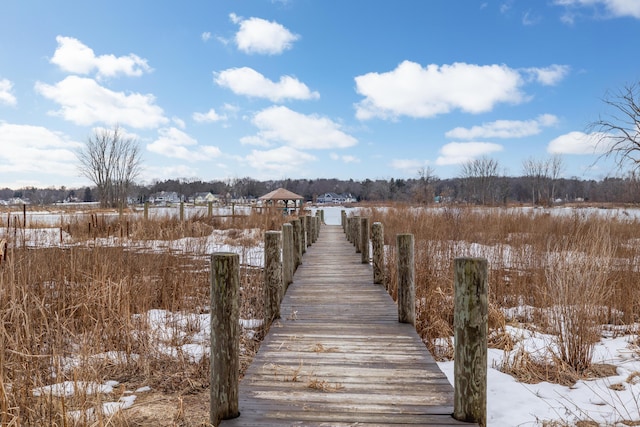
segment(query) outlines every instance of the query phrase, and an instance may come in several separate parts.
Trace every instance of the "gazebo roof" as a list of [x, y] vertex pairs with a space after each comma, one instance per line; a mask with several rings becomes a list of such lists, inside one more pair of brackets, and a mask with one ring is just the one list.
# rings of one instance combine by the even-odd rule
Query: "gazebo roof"
[[283, 188], [279, 188], [266, 194], [258, 198], [261, 200], [304, 200], [304, 197]]

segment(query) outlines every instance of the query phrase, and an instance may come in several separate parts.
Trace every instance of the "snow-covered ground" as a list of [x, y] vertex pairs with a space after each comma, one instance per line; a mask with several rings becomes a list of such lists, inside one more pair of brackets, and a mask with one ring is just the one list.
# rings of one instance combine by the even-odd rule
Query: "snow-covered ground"
[[[488, 355], [488, 426], [536, 426], [548, 421], [560, 421], [572, 426], [578, 421], [590, 421], [607, 426], [623, 426], [622, 421], [627, 420], [640, 421], [640, 349], [633, 344], [637, 337], [633, 335], [603, 337], [594, 349], [593, 362], [615, 365], [617, 371], [616, 375], [605, 378], [582, 380], [571, 387], [548, 383], [528, 384], [519, 383], [511, 376], [500, 372], [499, 367], [520, 348], [540, 357], [548, 357], [548, 349], [553, 346], [553, 337], [522, 328], [509, 326], [507, 330], [518, 345], [510, 352], [490, 348]], [[179, 352], [196, 362], [209, 353], [209, 319], [207, 314], [180, 314], [155, 310], [142, 315], [157, 344], [155, 350], [170, 355]], [[240, 253], [245, 263], [258, 266], [263, 262], [262, 246], [248, 249], [225, 244], [223, 233], [215, 232], [209, 237], [198, 239], [183, 239], [171, 242], [149, 242], [144, 245], [151, 248], [169, 245], [173, 248], [200, 246], [207, 252], [232, 251]], [[86, 383], [65, 383], [55, 384], [33, 391], [41, 394], [68, 395], [79, 391], [96, 393], [111, 390], [118, 384], [114, 381], [106, 381], [102, 384]], [[55, 228], [36, 230], [24, 230], [22, 238], [26, 241], [48, 242], [52, 245], [60, 244], [60, 230]], [[109, 414], [130, 407], [138, 395], [150, 391], [145, 389], [127, 390], [117, 402], [104, 402], [103, 411]], [[341, 210], [352, 211], [339, 206], [322, 207], [326, 224], [341, 224]], [[454, 362], [440, 362], [439, 366], [453, 385]], [[253, 319], [241, 319], [242, 327], [250, 330], [259, 326], [260, 322]], [[640, 216], [640, 211], [625, 210], [614, 214], [632, 217]], [[182, 324], [189, 324], [189, 333], [175, 340], [174, 334], [183, 334]], [[117, 361], [118, 355], [108, 354], [95, 357], [107, 357]], [[43, 217], [49, 216], [59, 222], [59, 215], [47, 213]], [[171, 347], [170, 342], [181, 342], [180, 348]], [[62, 243], [69, 243], [63, 232]], [[568, 212], [558, 210], [553, 214], [565, 214]], [[603, 214], [599, 209], [588, 213]], [[602, 210], [612, 215], [612, 210]], [[74, 364], [72, 357], [67, 363]]]

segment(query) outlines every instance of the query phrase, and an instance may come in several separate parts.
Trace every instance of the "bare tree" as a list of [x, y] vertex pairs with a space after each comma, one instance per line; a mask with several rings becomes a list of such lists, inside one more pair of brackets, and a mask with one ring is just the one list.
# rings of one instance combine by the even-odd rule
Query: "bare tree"
[[80, 163], [79, 168], [80, 173], [95, 184], [101, 206], [106, 207], [125, 206], [130, 187], [141, 171], [141, 154], [139, 146], [135, 139], [124, 136], [120, 128], [116, 125], [111, 129], [97, 129], [92, 136], [88, 138], [83, 148], [78, 151], [77, 156]]
[[427, 167], [421, 167], [418, 171], [419, 180], [413, 195], [415, 200], [421, 203], [427, 204], [427, 205], [433, 202], [435, 198], [434, 182], [438, 180], [437, 176], [435, 174], [435, 170], [429, 166]]
[[470, 197], [484, 205], [488, 203], [493, 202], [494, 198], [493, 196], [494, 184], [499, 174], [499, 164], [497, 160], [485, 157], [468, 161], [462, 165], [461, 178], [463, 178], [469, 187], [468, 192]]
[[621, 90], [615, 93], [607, 93], [603, 101], [612, 111], [606, 116], [602, 116], [596, 121], [589, 124], [589, 130], [595, 133], [599, 150], [604, 153], [601, 157], [608, 158], [612, 157], [615, 161], [617, 166], [622, 170], [629, 162], [633, 170], [640, 170], [640, 83], [626, 84]]
[[554, 155], [546, 159], [536, 159], [531, 157], [523, 161], [523, 172], [528, 181], [531, 188], [532, 204], [537, 204], [545, 202], [550, 205], [554, 202], [557, 183], [564, 169], [564, 165], [561, 155]]

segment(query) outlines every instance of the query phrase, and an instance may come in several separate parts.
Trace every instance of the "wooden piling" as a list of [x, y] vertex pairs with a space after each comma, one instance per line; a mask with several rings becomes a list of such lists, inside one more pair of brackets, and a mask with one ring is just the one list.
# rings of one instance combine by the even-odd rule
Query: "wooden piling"
[[210, 278], [211, 292], [210, 305], [211, 309], [210, 318], [211, 339], [210, 358], [210, 423], [214, 426], [218, 426], [220, 420], [234, 418], [239, 415], [238, 381], [239, 369], [239, 340], [240, 336], [239, 325], [239, 255], [232, 253], [214, 253], [211, 257], [211, 271]]
[[454, 328], [455, 353], [454, 366], [454, 418], [467, 422], [475, 422], [482, 426], [486, 426], [487, 380], [487, 339], [488, 317], [488, 269], [487, 260], [483, 258], [455, 258], [454, 263], [454, 291], [455, 295]]
[[181, 222], [184, 221], [184, 202], [180, 202], [179, 209], [179, 218]]
[[384, 228], [382, 222], [374, 222], [372, 225], [372, 239], [373, 261], [373, 280], [374, 284], [383, 284], [384, 280]]
[[370, 222], [370, 218], [366, 217], [362, 217], [360, 220], [360, 240], [361, 262], [364, 264], [368, 264], [370, 260], [369, 259], [369, 252], [370, 228], [369, 226]]
[[149, 202], [147, 201], [148, 202], [144, 202], [144, 206], [143, 215], [144, 220], [146, 221], [148, 220], [149, 210]]
[[311, 217], [310, 215], [306, 215], [304, 216], [305, 228], [305, 236], [306, 246], [308, 247], [312, 245], [312, 230]]
[[306, 228], [307, 230], [307, 221], [305, 220], [306, 216], [301, 216], [299, 217], [301, 233], [300, 235], [301, 253], [301, 254], [305, 254], [306, 252], [307, 242], [306, 238], [307, 234]]
[[302, 263], [302, 253], [303, 255], [302, 246], [302, 241], [301, 243], [302, 236], [301, 223], [299, 219], [295, 219], [290, 221], [293, 227], [293, 238], [294, 258], [295, 262], [294, 263], [294, 272]]
[[268, 327], [273, 320], [280, 318], [280, 303], [283, 295], [282, 288], [282, 276], [281, 247], [282, 233], [279, 231], [267, 231], [265, 234], [264, 251], [264, 299], [265, 325]]
[[282, 224], [282, 259], [283, 285], [284, 293], [293, 280], [295, 258], [294, 251], [294, 246], [293, 225], [289, 223]]
[[397, 279], [398, 287], [397, 291], [398, 317], [399, 322], [415, 325], [415, 286], [414, 279], [415, 275], [414, 254], [414, 238], [413, 234], [399, 234], [396, 236], [397, 244]]
[[353, 238], [354, 236], [354, 244], [356, 249], [356, 253], [361, 253], [361, 236], [362, 232], [361, 227], [361, 218], [359, 217], [355, 217], [354, 220], [354, 228], [355, 232]]
[[213, 202], [208, 202], [207, 213], [207, 217], [210, 218], [212, 217], [213, 211]]

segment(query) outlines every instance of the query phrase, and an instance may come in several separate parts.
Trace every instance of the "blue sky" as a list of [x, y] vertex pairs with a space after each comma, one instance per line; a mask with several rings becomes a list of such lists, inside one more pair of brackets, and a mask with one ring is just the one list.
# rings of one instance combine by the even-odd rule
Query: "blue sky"
[[459, 176], [462, 163], [483, 156], [496, 159], [507, 175], [522, 175], [522, 161], [562, 155], [565, 176], [598, 179], [617, 172], [607, 162], [597, 162], [592, 140], [585, 134], [588, 124], [606, 112], [602, 97], [640, 79], [640, 57], [636, 52], [640, 31], [640, 0], [503, 0], [499, 1], [401, 0], [291, 0], [95, 1], [3, 0], [0, 30], [0, 187], [75, 187], [89, 184], [78, 172], [75, 152], [97, 129], [118, 125], [129, 136], [137, 139], [142, 149], [144, 169], [139, 180], [144, 183], [172, 178], [212, 180], [251, 177], [258, 179], [307, 178], [373, 179], [416, 178], [420, 169], [430, 167], [441, 178]]

